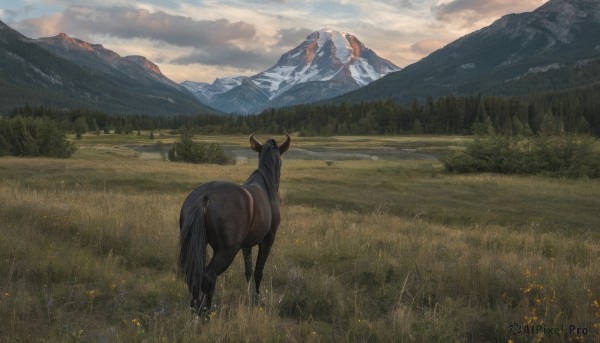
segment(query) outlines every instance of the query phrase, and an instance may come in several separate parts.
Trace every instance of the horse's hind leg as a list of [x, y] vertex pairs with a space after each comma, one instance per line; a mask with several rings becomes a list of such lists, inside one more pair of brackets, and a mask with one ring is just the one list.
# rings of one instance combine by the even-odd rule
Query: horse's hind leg
[[223, 273], [227, 269], [234, 259], [238, 249], [224, 249], [222, 250], [215, 250], [212, 259], [206, 268], [202, 283], [202, 291], [206, 297], [204, 301], [203, 299], [202, 310], [205, 311], [210, 310], [213, 295], [216, 283], [217, 276]]
[[250, 282], [252, 275], [253, 270], [252, 269], [252, 249], [251, 247], [249, 248], [242, 248], [245, 266], [245, 275], [247, 282]]
[[259, 288], [263, 277], [263, 270], [272, 245], [273, 245], [275, 236], [273, 232], [270, 232], [264, 237], [263, 241], [259, 244], [259, 248], [256, 266], [254, 273], [255, 284], [256, 288], [256, 294], [258, 295], [260, 292]]
[[191, 292], [191, 296], [190, 307], [193, 311], [198, 312], [200, 311], [203, 300], [203, 296], [200, 292], [200, 287], [193, 287], [192, 291]]

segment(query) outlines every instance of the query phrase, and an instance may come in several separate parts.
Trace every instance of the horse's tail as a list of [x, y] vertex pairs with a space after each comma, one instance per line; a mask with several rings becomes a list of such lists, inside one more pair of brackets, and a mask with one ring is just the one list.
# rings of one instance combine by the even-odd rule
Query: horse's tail
[[187, 283], [190, 292], [192, 296], [192, 302], [197, 301], [201, 291], [201, 285], [204, 273], [206, 250], [206, 236], [205, 213], [207, 202], [207, 198], [203, 196], [188, 211], [182, 211], [182, 216], [186, 215], [181, 222], [180, 233], [180, 251], [178, 261], [180, 274]]

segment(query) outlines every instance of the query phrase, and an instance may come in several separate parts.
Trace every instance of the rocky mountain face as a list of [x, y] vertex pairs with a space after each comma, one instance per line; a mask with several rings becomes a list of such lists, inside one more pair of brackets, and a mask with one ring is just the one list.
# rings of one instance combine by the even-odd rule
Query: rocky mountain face
[[114, 51], [105, 48], [100, 44], [92, 44], [69, 36], [61, 32], [58, 36], [41, 38], [32, 41], [59, 57], [68, 60], [77, 65], [102, 72], [120, 82], [125, 84], [150, 86], [158, 87], [167, 86], [179, 91], [185, 90], [180, 85], [164, 76], [157, 65], [142, 56], [130, 56], [122, 57]]
[[[483, 94], [515, 95], [556, 90], [590, 83], [588, 71], [597, 67], [600, 53], [600, 0], [551, 0], [533, 12], [506, 15], [489, 26], [465, 36], [398, 72], [389, 75], [365, 87], [336, 98], [335, 102], [356, 102], [392, 98], [402, 102], [406, 102], [431, 96]], [[593, 82], [599, 81], [600, 75]], [[553, 80], [548, 82], [540, 79]]]
[[311, 34], [297, 47], [282, 55], [277, 64], [258, 74], [247, 78], [241, 77], [216, 80], [214, 84], [198, 83], [187, 81], [181, 84], [190, 90], [202, 101], [225, 112], [254, 113], [270, 107], [280, 107], [316, 101], [333, 97], [366, 85], [389, 73], [400, 69], [391, 62], [380, 57], [351, 34], [330, 30], [320, 30]]
[[218, 78], [211, 84], [203, 82], [184, 81], [181, 85], [186, 88], [191, 92], [203, 103], [209, 103], [213, 97], [218, 94], [224, 93], [240, 85], [247, 77], [241, 77], [222, 78]]
[[194, 96], [184, 88], [164, 76], [155, 64], [140, 56], [131, 56], [123, 58], [114, 52], [96, 44], [92, 44], [61, 34], [57, 36], [35, 40], [25, 37], [0, 21], [0, 112], [8, 111], [17, 106], [28, 104], [34, 106], [42, 105], [59, 108], [87, 108], [117, 114], [182, 114], [215, 113], [218, 112], [199, 103]]

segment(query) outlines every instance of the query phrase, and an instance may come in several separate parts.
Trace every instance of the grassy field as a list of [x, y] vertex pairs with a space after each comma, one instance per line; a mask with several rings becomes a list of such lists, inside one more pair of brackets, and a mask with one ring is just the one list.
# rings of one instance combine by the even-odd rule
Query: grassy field
[[[381, 342], [600, 342], [600, 180], [490, 175], [447, 175], [436, 161], [336, 161], [331, 167], [318, 160], [285, 160], [282, 170], [282, 223], [265, 269], [260, 306], [254, 306], [244, 277], [241, 257], [218, 279], [214, 302], [219, 306], [206, 324], [189, 314], [187, 288], [176, 276], [178, 213], [187, 193], [202, 182], [219, 179], [242, 183], [255, 167], [255, 161], [239, 165], [188, 165], [141, 158], [132, 146], [155, 144], [144, 135], [84, 136], [71, 160], [0, 157], [0, 341], [105, 342], [274, 342]], [[293, 138], [292, 147], [376, 147], [384, 145], [438, 153], [461, 149], [468, 137], [369, 137]], [[206, 136], [197, 140], [245, 147], [247, 136]], [[508, 327], [515, 322], [524, 330], [534, 328], [534, 334], [512, 335]], [[177, 140], [176, 136], [154, 134], [167, 145]]]

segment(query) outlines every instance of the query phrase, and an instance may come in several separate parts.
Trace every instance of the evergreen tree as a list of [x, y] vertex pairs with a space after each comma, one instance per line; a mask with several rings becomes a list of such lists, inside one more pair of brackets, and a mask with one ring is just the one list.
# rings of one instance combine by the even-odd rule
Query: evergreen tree
[[423, 132], [423, 126], [421, 122], [417, 117], [414, 121], [411, 131], [411, 133], [416, 134], [422, 134]]
[[73, 126], [76, 133], [76, 134], [80, 135], [89, 131], [89, 127], [86, 120], [83, 116], [80, 116], [74, 121]]
[[99, 127], [95, 118], [92, 118], [92, 123], [90, 127], [92, 132], [97, 133], [99, 133], [100, 128]]
[[18, 116], [10, 119], [6, 119], [0, 118], [0, 155], [27, 156], [42, 156], [62, 158], [67, 158], [71, 156], [75, 149], [73, 145], [67, 141], [63, 133], [59, 131], [55, 123], [47, 118], [25, 118]]

